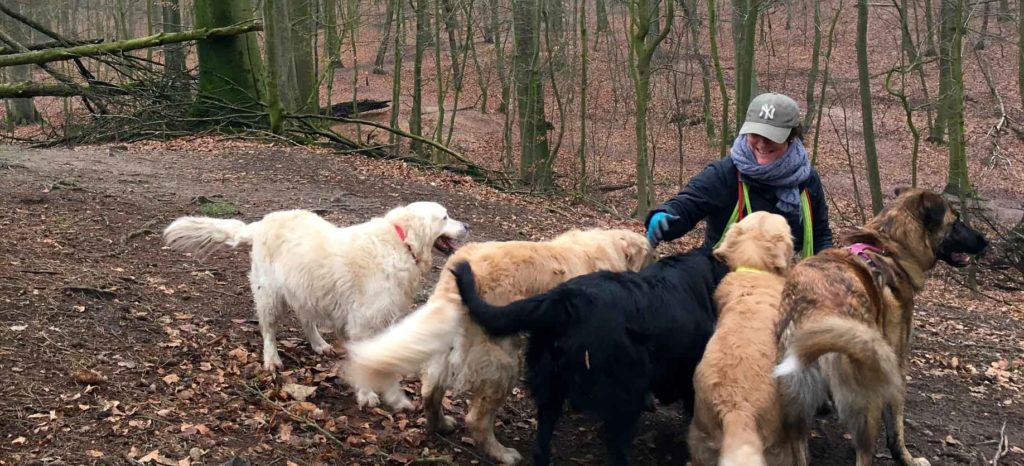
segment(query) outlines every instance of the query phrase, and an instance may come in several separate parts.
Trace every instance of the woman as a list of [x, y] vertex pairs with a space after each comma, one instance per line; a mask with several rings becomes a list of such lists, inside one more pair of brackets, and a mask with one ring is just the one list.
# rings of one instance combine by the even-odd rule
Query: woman
[[678, 238], [690, 231], [700, 220], [706, 219], [707, 226], [703, 247], [711, 250], [720, 240], [729, 226], [754, 211], [766, 211], [782, 215], [788, 222], [794, 237], [794, 249], [806, 257], [832, 246], [832, 235], [828, 221], [828, 211], [820, 178], [810, 163], [803, 145], [798, 106], [794, 100], [782, 94], [766, 93], [754, 98], [749, 105], [745, 120], [733, 145], [730, 156], [714, 162], [689, 182], [682, 192], [650, 212], [646, 221], [648, 238], [653, 245]]

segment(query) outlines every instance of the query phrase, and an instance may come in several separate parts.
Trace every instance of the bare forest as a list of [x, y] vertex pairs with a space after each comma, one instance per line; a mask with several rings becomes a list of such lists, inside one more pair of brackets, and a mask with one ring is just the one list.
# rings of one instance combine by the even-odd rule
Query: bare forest
[[[159, 233], [173, 219], [188, 214], [255, 220], [274, 210], [308, 208], [339, 225], [362, 222], [406, 201], [435, 200], [473, 228], [473, 241], [547, 239], [572, 227], [623, 227], [643, 232], [645, 215], [713, 161], [727, 155], [753, 96], [769, 91], [787, 94], [800, 103], [807, 151], [824, 184], [836, 238], [861, 226], [906, 185], [942, 192], [993, 244], [968, 268], [936, 267], [917, 300], [907, 395], [908, 448], [935, 464], [1024, 466], [1024, 0], [231, 0], [0, 0], [0, 373], [0, 465], [493, 464], [463, 428], [447, 435], [429, 432], [421, 412], [358, 408], [353, 390], [340, 379], [334, 359], [313, 353], [293, 318], [278, 336], [287, 369], [275, 377], [259, 368], [260, 333], [252, 312], [247, 251], [238, 248], [198, 261], [165, 248]], [[632, 451], [635, 464], [685, 464], [687, 417], [674, 404], [645, 415]], [[554, 464], [604, 464], [599, 426], [584, 416], [565, 416], [555, 435]], [[499, 438], [528, 457], [537, 423], [529, 393], [520, 386], [497, 418]], [[854, 450], [843, 427], [824, 416], [815, 423], [810, 446], [814, 464], [853, 464]], [[701, 228], [657, 250], [663, 254], [691, 249], [704, 238]], [[470, 409], [464, 396], [451, 394], [443, 405], [459, 419]], [[438, 257], [415, 302], [424, 302], [443, 267]], [[407, 377], [406, 392], [419, 404], [419, 382]], [[874, 464], [897, 464], [881, 446]]]

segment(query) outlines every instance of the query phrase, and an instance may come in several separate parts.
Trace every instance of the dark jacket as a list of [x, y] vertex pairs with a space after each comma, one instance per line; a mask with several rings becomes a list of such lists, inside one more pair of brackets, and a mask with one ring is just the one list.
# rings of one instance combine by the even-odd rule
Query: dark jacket
[[[702, 219], [706, 219], [707, 226], [703, 247], [711, 249], [717, 244], [738, 202], [738, 187], [737, 170], [731, 158], [727, 157], [712, 163], [690, 181], [683, 191], [648, 213], [645, 225], [649, 225], [650, 217], [658, 211], [680, 216], [679, 220], [669, 223], [670, 230], [663, 240], [668, 241], [684, 236]], [[808, 190], [812, 215], [814, 250], [815, 254], [832, 246], [832, 234], [828, 221], [828, 210], [824, 193], [818, 173], [812, 168], [810, 176], [799, 188]], [[748, 187], [751, 211], [766, 211], [784, 216], [790, 225], [794, 240], [794, 250], [800, 251], [803, 244], [803, 230], [800, 213], [784, 214], [776, 207], [777, 199], [774, 187], [760, 184], [755, 181], [744, 179]]]

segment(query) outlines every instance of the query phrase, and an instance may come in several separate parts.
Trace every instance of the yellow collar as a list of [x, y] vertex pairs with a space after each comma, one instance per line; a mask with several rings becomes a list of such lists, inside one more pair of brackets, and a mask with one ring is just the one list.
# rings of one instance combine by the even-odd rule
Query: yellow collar
[[750, 267], [742, 266], [735, 268], [735, 272], [747, 272], [763, 274], [767, 274], [768, 272], [758, 269]]

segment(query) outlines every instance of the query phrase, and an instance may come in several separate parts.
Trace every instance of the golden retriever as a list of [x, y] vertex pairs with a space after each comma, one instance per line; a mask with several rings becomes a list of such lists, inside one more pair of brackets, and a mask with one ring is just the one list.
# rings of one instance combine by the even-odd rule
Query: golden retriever
[[[201, 217], [182, 217], [171, 223], [164, 231], [164, 239], [172, 249], [191, 252], [200, 257], [226, 246], [252, 244], [250, 282], [263, 341], [263, 367], [271, 372], [282, 367], [275, 340], [276, 322], [288, 307], [295, 312], [314, 351], [320, 354], [333, 354], [333, 348], [319, 333], [317, 325], [324, 324], [343, 330], [350, 340], [365, 339], [380, 331], [410, 308], [421, 278], [432, 264], [432, 250], [450, 255], [469, 232], [466, 225], [449, 217], [445, 207], [433, 202], [415, 202], [358, 225], [338, 227], [309, 211], [293, 210], [269, 213], [262, 220], [248, 224], [238, 220]], [[412, 407], [397, 385], [386, 387], [385, 398], [391, 406]], [[363, 391], [357, 394], [364, 403], [379, 403], [376, 393]]]
[[[522, 341], [519, 337], [493, 338], [469, 318], [452, 274], [444, 270], [431, 296], [424, 305], [389, 329], [368, 340], [349, 344], [346, 377], [359, 390], [377, 390], [394, 385], [403, 374], [424, 370], [422, 392], [429, 429], [448, 433], [454, 429], [454, 419], [443, 414], [441, 403], [447, 388], [472, 391], [471, 409], [466, 418], [471, 435], [479, 448], [498, 462], [512, 464], [521, 460], [520, 452], [504, 446], [494, 436], [495, 417], [519, 377]], [[450, 270], [459, 262], [471, 262], [475, 269], [480, 294], [490, 302], [501, 305], [544, 292], [573, 277], [600, 270], [619, 271], [638, 270], [650, 260], [651, 248], [644, 235], [625, 230], [569, 231], [548, 242], [492, 242], [467, 244], [448, 259], [445, 269]]]
[[718, 285], [715, 296], [719, 314], [716, 329], [707, 346], [694, 378], [696, 394], [694, 416], [690, 426], [689, 443], [693, 466], [714, 465], [750, 466], [761, 465], [788, 466], [797, 463], [793, 455], [803, 450], [794, 451], [779, 435], [782, 429], [776, 382], [771, 372], [778, 359], [776, 328], [781, 315], [779, 305], [787, 271], [793, 255], [793, 244], [790, 228], [783, 217], [765, 212], [755, 212], [732, 226], [713, 253], [733, 270]]

